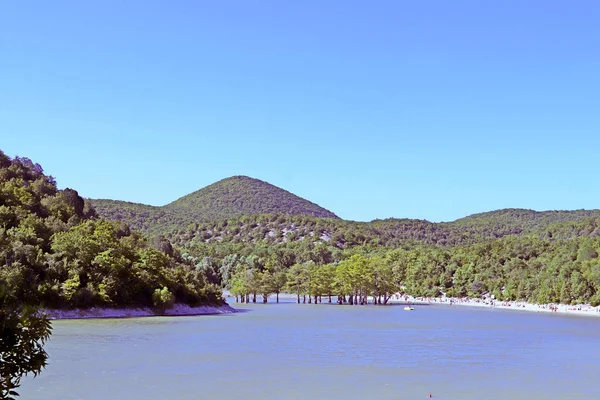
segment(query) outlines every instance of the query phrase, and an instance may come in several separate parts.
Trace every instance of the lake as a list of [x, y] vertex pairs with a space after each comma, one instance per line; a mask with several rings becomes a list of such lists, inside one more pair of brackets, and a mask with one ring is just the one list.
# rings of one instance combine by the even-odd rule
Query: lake
[[59, 400], [154, 399], [361, 399], [426, 399], [430, 392], [435, 399], [553, 399], [600, 398], [600, 381], [597, 376], [600, 360], [600, 319], [451, 306], [416, 306], [414, 311], [404, 311], [402, 306], [349, 306], [280, 304], [233, 305], [246, 311], [230, 315], [186, 317], [161, 317], [94, 320], [66, 320], [53, 322], [53, 334], [46, 348], [50, 356], [48, 368], [39, 376], [25, 378], [19, 391], [22, 399]]

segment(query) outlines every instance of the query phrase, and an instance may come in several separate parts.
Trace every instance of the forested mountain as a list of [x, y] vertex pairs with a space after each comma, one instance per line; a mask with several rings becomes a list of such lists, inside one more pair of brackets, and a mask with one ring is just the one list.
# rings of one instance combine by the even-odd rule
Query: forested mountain
[[195, 305], [206, 303], [218, 304], [222, 302], [220, 289], [209, 283], [203, 273], [173, 250], [169, 242], [161, 239], [149, 241], [122, 222], [98, 218], [93, 208], [72, 189], [58, 190], [53, 178], [44, 174], [41, 166], [26, 158], [10, 158], [0, 151], [0, 261], [0, 282], [9, 295], [20, 302], [58, 308], [101, 306], [131, 307], [136, 306], [164, 307], [174, 301]]
[[245, 176], [234, 176], [214, 183], [162, 207], [157, 207], [121, 201], [100, 199], [91, 201], [98, 213], [105, 218], [124, 221], [132, 227], [146, 233], [168, 235], [172, 230], [201, 222], [237, 218], [248, 215], [255, 215], [275, 213], [337, 219], [335, 214], [311, 202], [282, 189], [263, 181]]
[[[437, 296], [443, 293], [455, 296], [481, 296], [491, 294], [501, 299], [572, 303], [600, 303], [600, 210], [535, 212], [531, 210], [509, 209], [473, 215], [452, 222], [434, 223], [422, 220], [391, 219], [362, 222], [345, 221], [313, 204], [263, 182], [243, 177], [226, 179], [163, 207], [154, 207], [115, 201], [98, 201], [96, 211], [72, 189], [57, 190], [53, 179], [43, 174], [41, 167], [24, 158], [11, 159], [0, 154], [0, 256], [5, 262], [0, 268], [0, 277], [19, 298], [59, 307], [99, 305], [155, 305], [174, 300], [195, 304], [220, 301], [219, 287], [224, 287], [247, 300], [252, 296], [288, 291], [313, 298], [331, 295], [343, 296], [353, 303], [363, 303], [369, 294], [385, 302], [391, 293], [402, 292], [419, 296]], [[124, 224], [123, 220], [130, 220], [138, 229], [155, 234], [154, 240], [148, 240]], [[109, 221], [96, 217], [96, 212], [117, 221]]]
[[434, 223], [425, 220], [395, 219], [376, 220], [369, 222], [343, 221], [331, 212], [275, 186], [259, 180], [242, 176], [237, 176], [222, 180], [181, 198], [163, 207], [158, 207], [113, 200], [92, 200], [93, 204], [99, 215], [107, 219], [123, 221], [135, 229], [152, 236], [165, 236], [177, 245], [184, 246], [196, 241], [225, 243], [230, 242], [262, 243], [271, 244], [302, 240], [307, 237], [333, 245], [341, 249], [363, 244], [384, 245], [389, 247], [410, 246], [418, 244], [449, 246], [466, 245], [513, 235], [523, 235], [544, 230], [554, 224], [562, 222], [576, 222], [591, 217], [600, 217], [600, 210], [554, 211], [539, 211], [520, 209], [507, 209], [472, 215], [452, 222]]

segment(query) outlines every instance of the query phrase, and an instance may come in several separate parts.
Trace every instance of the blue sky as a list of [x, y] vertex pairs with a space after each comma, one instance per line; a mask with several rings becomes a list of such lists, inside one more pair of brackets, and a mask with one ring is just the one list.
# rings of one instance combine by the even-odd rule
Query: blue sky
[[108, 198], [161, 205], [230, 175], [247, 175], [265, 180], [326, 207], [345, 219], [364, 220], [401, 216], [444, 222], [478, 212], [510, 207], [553, 209], [600, 208], [599, 161], [600, 141], [600, 4], [596, 1], [374, 1], [221, 1], [44, 1], [10, 0], [0, 3], [0, 147], [8, 156], [26, 156], [41, 164], [61, 187], [74, 187], [83, 197]]

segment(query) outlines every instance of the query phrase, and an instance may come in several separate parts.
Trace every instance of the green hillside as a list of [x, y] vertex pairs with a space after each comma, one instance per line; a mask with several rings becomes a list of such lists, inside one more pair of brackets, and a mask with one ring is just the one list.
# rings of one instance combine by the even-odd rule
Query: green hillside
[[150, 235], [155, 236], [166, 233], [174, 227], [179, 225], [186, 226], [189, 222], [179, 220], [177, 216], [159, 207], [123, 201], [113, 200], [101, 199], [99, 200], [90, 200], [98, 214], [104, 218], [111, 220], [122, 221], [134, 229]]
[[[57, 307], [156, 305], [155, 293], [165, 292], [165, 298], [193, 304], [219, 301], [218, 284], [245, 298], [287, 290], [314, 297], [335, 294], [358, 297], [362, 303], [368, 293], [386, 298], [397, 291], [423, 296], [482, 296], [489, 294], [506, 299], [522, 299], [543, 303], [600, 303], [600, 210], [546, 211], [507, 209], [472, 215], [452, 222], [434, 223], [425, 220], [389, 219], [366, 222], [345, 221], [314, 204], [264, 182], [246, 177], [235, 177], [223, 180], [162, 207], [115, 201], [95, 201], [95, 210], [72, 189], [58, 190], [53, 179], [43, 174], [41, 167], [24, 158], [11, 159], [0, 153], [0, 257], [6, 262], [0, 269], [0, 281], [5, 282], [17, 298]], [[150, 241], [128, 227], [123, 221], [144, 232], [166, 236], [173, 244], [160, 237]]]
[[[106, 204], [112, 216], [131, 221], [147, 232], [164, 235], [181, 251], [182, 257], [204, 273], [210, 281], [220, 284], [246, 301], [284, 290], [314, 298], [335, 294], [346, 296], [350, 302], [364, 303], [368, 293], [385, 301], [393, 293], [400, 292], [420, 296], [461, 296], [480, 297], [493, 294], [497, 299], [524, 300], [541, 303], [600, 304], [600, 210], [540, 211], [521, 209], [506, 209], [471, 215], [451, 222], [433, 223], [425, 220], [389, 219], [366, 222], [347, 221], [336, 218], [322, 218], [295, 206], [298, 198], [263, 182], [241, 177], [235, 177], [217, 183], [163, 207], [152, 207], [120, 202], [100, 202], [96, 210], [107, 218]], [[282, 214], [277, 198], [286, 203], [286, 210], [301, 210]], [[315, 206], [301, 199], [300, 205]]]
[[26, 304], [55, 308], [64, 308], [100, 306], [125, 307], [144, 306], [161, 308], [165, 299], [194, 305], [206, 303], [222, 304], [220, 290], [209, 283], [205, 275], [184, 259], [167, 242], [159, 240], [149, 241], [122, 222], [98, 218], [93, 208], [72, 189], [59, 190], [54, 179], [44, 174], [41, 166], [26, 158], [16, 157], [12, 159], [0, 151], [0, 261], [0, 285], [10, 296]]
[[234, 176], [217, 182], [185, 196], [165, 206], [157, 207], [128, 202], [102, 199], [91, 201], [100, 215], [108, 219], [124, 221], [134, 228], [149, 234], [158, 234], [167, 235], [175, 229], [184, 228], [191, 224], [217, 220], [224, 220], [241, 217], [247, 215], [256, 215], [273, 213], [337, 219], [335, 214], [311, 202], [280, 188], [260, 180], [244, 176]]
[[165, 206], [165, 210], [178, 213], [184, 213], [197, 221], [216, 220], [240, 217], [246, 215], [254, 215], [272, 213], [277, 213], [293, 215], [301, 215], [325, 218], [338, 218], [335, 214], [311, 202], [282, 189], [263, 181], [245, 176], [234, 176], [217, 182], [181, 198]]
[[[342, 249], [365, 245], [394, 247], [425, 245], [451, 246], [468, 245], [492, 240], [512, 235], [523, 236], [534, 233], [541, 237], [564, 236], [580, 236], [585, 235], [584, 229], [578, 230], [579, 222], [586, 221], [590, 223], [600, 218], [600, 210], [564, 211], [554, 211], [540, 212], [529, 210], [506, 209], [467, 217], [453, 222], [441, 223], [432, 223], [426, 220], [396, 219], [376, 220], [369, 222], [361, 222], [275, 214], [243, 217], [234, 219], [198, 223], [166, 232], [167, 236], [178, 246], [185, 246], [195, 243], [249, 243], [266, 245], [298, 241], [302, 241], [306, 238]], [[562, 226], [572, 226], [567, 232]], [[588, 228], [589, 233], [594, 232], [594, 228]]]
[[538, 211], [523, 209], [506, 209], [471, 215], [452, 222], [434, 223], [425, 220], [397, 219], [393, 218], [368, 222], [345, 221], [317, 205], [263, 181], [243, 176], [237, 176], [222, 180], [181, 198], [163, 207], [158, 207], [113, 200], [92, 200], [99, 215], [108, 219], [124, 221], [133, 228], [153, 236], [166, 236], [177, 246], [186, 246], [192, 243], [238, 243], [273, 244], [300, 241], [307, 238], [343, 249], [366, 244], [370, 245], [392, 247], [423, 245], [453, 246], [468, 245], [514, 235], [537, 233], [541, 236], [552, 236], [551, 232], [546, 231], [550, 226], [560, 223], [575, 223], [590, 218], [600, 217], [600, 210], [552, 211]]

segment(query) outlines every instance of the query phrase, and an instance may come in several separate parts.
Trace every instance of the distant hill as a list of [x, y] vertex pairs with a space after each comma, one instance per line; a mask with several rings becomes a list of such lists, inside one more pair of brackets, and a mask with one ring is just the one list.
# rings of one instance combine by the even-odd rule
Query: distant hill
[[184, 228], [191, 224], [232, 219], [248, 215], [277, 214], [306, 216], [320, 218], [339, 219], [335, 214], [313, 203], [276, 186], [260, 180], [244, 176], [234, 176], [214, 183], [162, 207], [158, 207], [128, 202], [102, 199], [91, 200], [99, 215], [106, 218], [124, 221], [134, 228], [152, 234], [166, 234], [172, 230]]
[[300, 215], [324, 218], [338, 218], [335, 214], [313, 203], [276, 186], [260, 180], [244, 176], [234, 176], [219, 181], [181, 198], [165, 206], [164, 209], [173, 212], [186, 214], [197, 220], [217, 220], [240, 217], [246, 215], [255, 215], [273, 213], [293, 215]]

